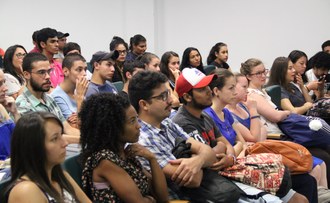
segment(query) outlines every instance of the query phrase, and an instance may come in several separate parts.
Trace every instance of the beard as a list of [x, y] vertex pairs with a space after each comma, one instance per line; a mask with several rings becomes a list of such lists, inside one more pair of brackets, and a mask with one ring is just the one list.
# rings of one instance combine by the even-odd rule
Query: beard
[[204, 110], [206, 108], [211, 106], [212, 104], [212, 103], [211, 101], [209, 105], [202, 104], [197, 102], [193, 96], [192, 98], [192, 103], [193, 107], [197, 109]]
[[30, 84], [32, 88], [35, 92], [48, 92], [50, 88], [51, 87], [47, 88], [44, 88], [41, 86], [45, 84], [47, 84], [51, 82], [49, 81], [40, 85], [35, 82], [31, 76], [30, 83]]

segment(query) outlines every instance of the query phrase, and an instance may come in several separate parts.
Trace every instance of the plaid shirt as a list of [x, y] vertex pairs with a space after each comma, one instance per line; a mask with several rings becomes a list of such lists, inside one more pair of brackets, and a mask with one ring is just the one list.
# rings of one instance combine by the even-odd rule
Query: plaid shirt
[[61, 110], [53, 99], [45, 93], [43, 93], [43, 101], [46, 103], [43, 103], [38, 99], [29, 91], [27, 87], [24, 87], [24, 91], [21, 95], [17, 97], [16, 102], [17, 107], [20, 114], [22, 115], [29, 112], [35, 112], [40, 111], [38, 112], [44, 111], [49, 112], [54, 114], [64, 123], [65, 119], [61, 112]]
[[[153, 153], [154, 153], [161, 168], [165, 167], [168, 164], [169, 160], [173, 160], [176, 159], [171, 152], [175, 145], [175, 137], [181, 137], [187, 140], [190, 136], [186, 133], [176, 124], [170, 119], [166, 117], [161, 123], [161, 129], [155, 127], [141, 120], [139, 122], [141, 126], [140, 131], [139, 143], [145, 147]], [[169, 190], [171, 200], [172, 199], [179, 199], [180, 197], [178, 191], [178, 186], [171, 181], [167, 179], [168, 187], [172, 190]], [[140, 161], [145, 168], [150, 171], [149, 162], [145, 159], [139, 157]]]

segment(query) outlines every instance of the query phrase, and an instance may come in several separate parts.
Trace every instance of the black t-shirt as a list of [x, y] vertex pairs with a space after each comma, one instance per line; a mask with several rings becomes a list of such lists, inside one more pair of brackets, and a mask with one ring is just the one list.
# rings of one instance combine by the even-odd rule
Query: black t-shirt
[[[216, 139], [221, 136], [221, 134], [215, 124], [213, 120], [207, 114], [203, 112], [201, 116], [201, 118], [197, 118], [187, 111], [184, 106], [181, 106], [174, 117], [172, 119], [173, 121], [183, 128], [184, 131], [189, 134], [197, 140], [201, 142], [205, 143], [211, 146], [212, 147], [216, 146], [217, 142]], [[202, 136], [203, 140], [200, 140]]]

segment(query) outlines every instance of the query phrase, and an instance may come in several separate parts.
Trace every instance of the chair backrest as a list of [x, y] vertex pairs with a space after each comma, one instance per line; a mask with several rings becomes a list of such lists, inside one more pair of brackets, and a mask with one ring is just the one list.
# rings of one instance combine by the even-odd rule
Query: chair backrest
[[205, 74], [208, 75], [214, 70], [216, 69], [216, 66], [212, 65], [207, 65], [203, 67]]
[[[2, 196], [3, 195], [5, 191], [4, 191], [7, 186], [10, 182], [10, 178], [5, 180], [0, 181], [0, 196]], [[0, 203], [2, 201], [1, 199]]]
[[80, 187], [82, 188], [82, 167], [79, 161], [78, 162], [79, 155], [80, 154], [72, 156], [68, 158], [66, 158], [66, 159], [62, 165], [64, 169], [65, 170], [67, 171]]
[[124, 85], [123, 81], [117, 81], [112, 83], [116, 88], [118, 92], [122, 91]]
[[273, 86], [269, 86], [265, 88], [266, 91], [271, 98], [272, 101], [280, 110], [281, 106], [281, 87], [278, 85], [271, 85]]

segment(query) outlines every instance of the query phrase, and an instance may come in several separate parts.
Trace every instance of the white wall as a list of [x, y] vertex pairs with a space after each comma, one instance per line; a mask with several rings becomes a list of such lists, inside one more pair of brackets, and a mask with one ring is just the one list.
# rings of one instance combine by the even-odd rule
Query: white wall
[[148, 41], [148, 51], [154, 52], [160, 56], [166, 51], [171, 50], [175, 51], [181, 56], [186, 47], [193, 46], [199, 49], [205, 62], [210, 48], [216, 43], [221, 41], [228, 44], [230, 53], [228, 62], [233, 69], [238, 71], [240, 63], [251, 57], [255, 57], [264, 61], [269, 68], [276, 56], [287, 56], [291, 50], [298, 49], [305, 51], [307, 55], [311, 56], [321, 49], [320, 47], [323, 41], [330, 39], [330, 28], [329, 24], [330, 14], [330, 0], [278, 0], [274, 1], [258, 0], [234, 0], [230, 1], [220, 0], [110, 0], [59, 0], [55, 1], [43, 0], [0, 0], [0, 17], [2, 24], [0, 31], [0, 47], [5, 49], [14, 44], [21, 44], [29, 50], [33, 48], [31, 37], [33, 31], [45, 27], [51, 27], [63, 32], [70, 32], [68, 40], [76, 42], [81, 45], [84, 57], [89, 60], [94, 52], [101, 50], [108, 50], [109, 43], [113, 35], [118, 35], [122, 37], [128, 42], [130, 37], [138, 33], [144, 35]]

